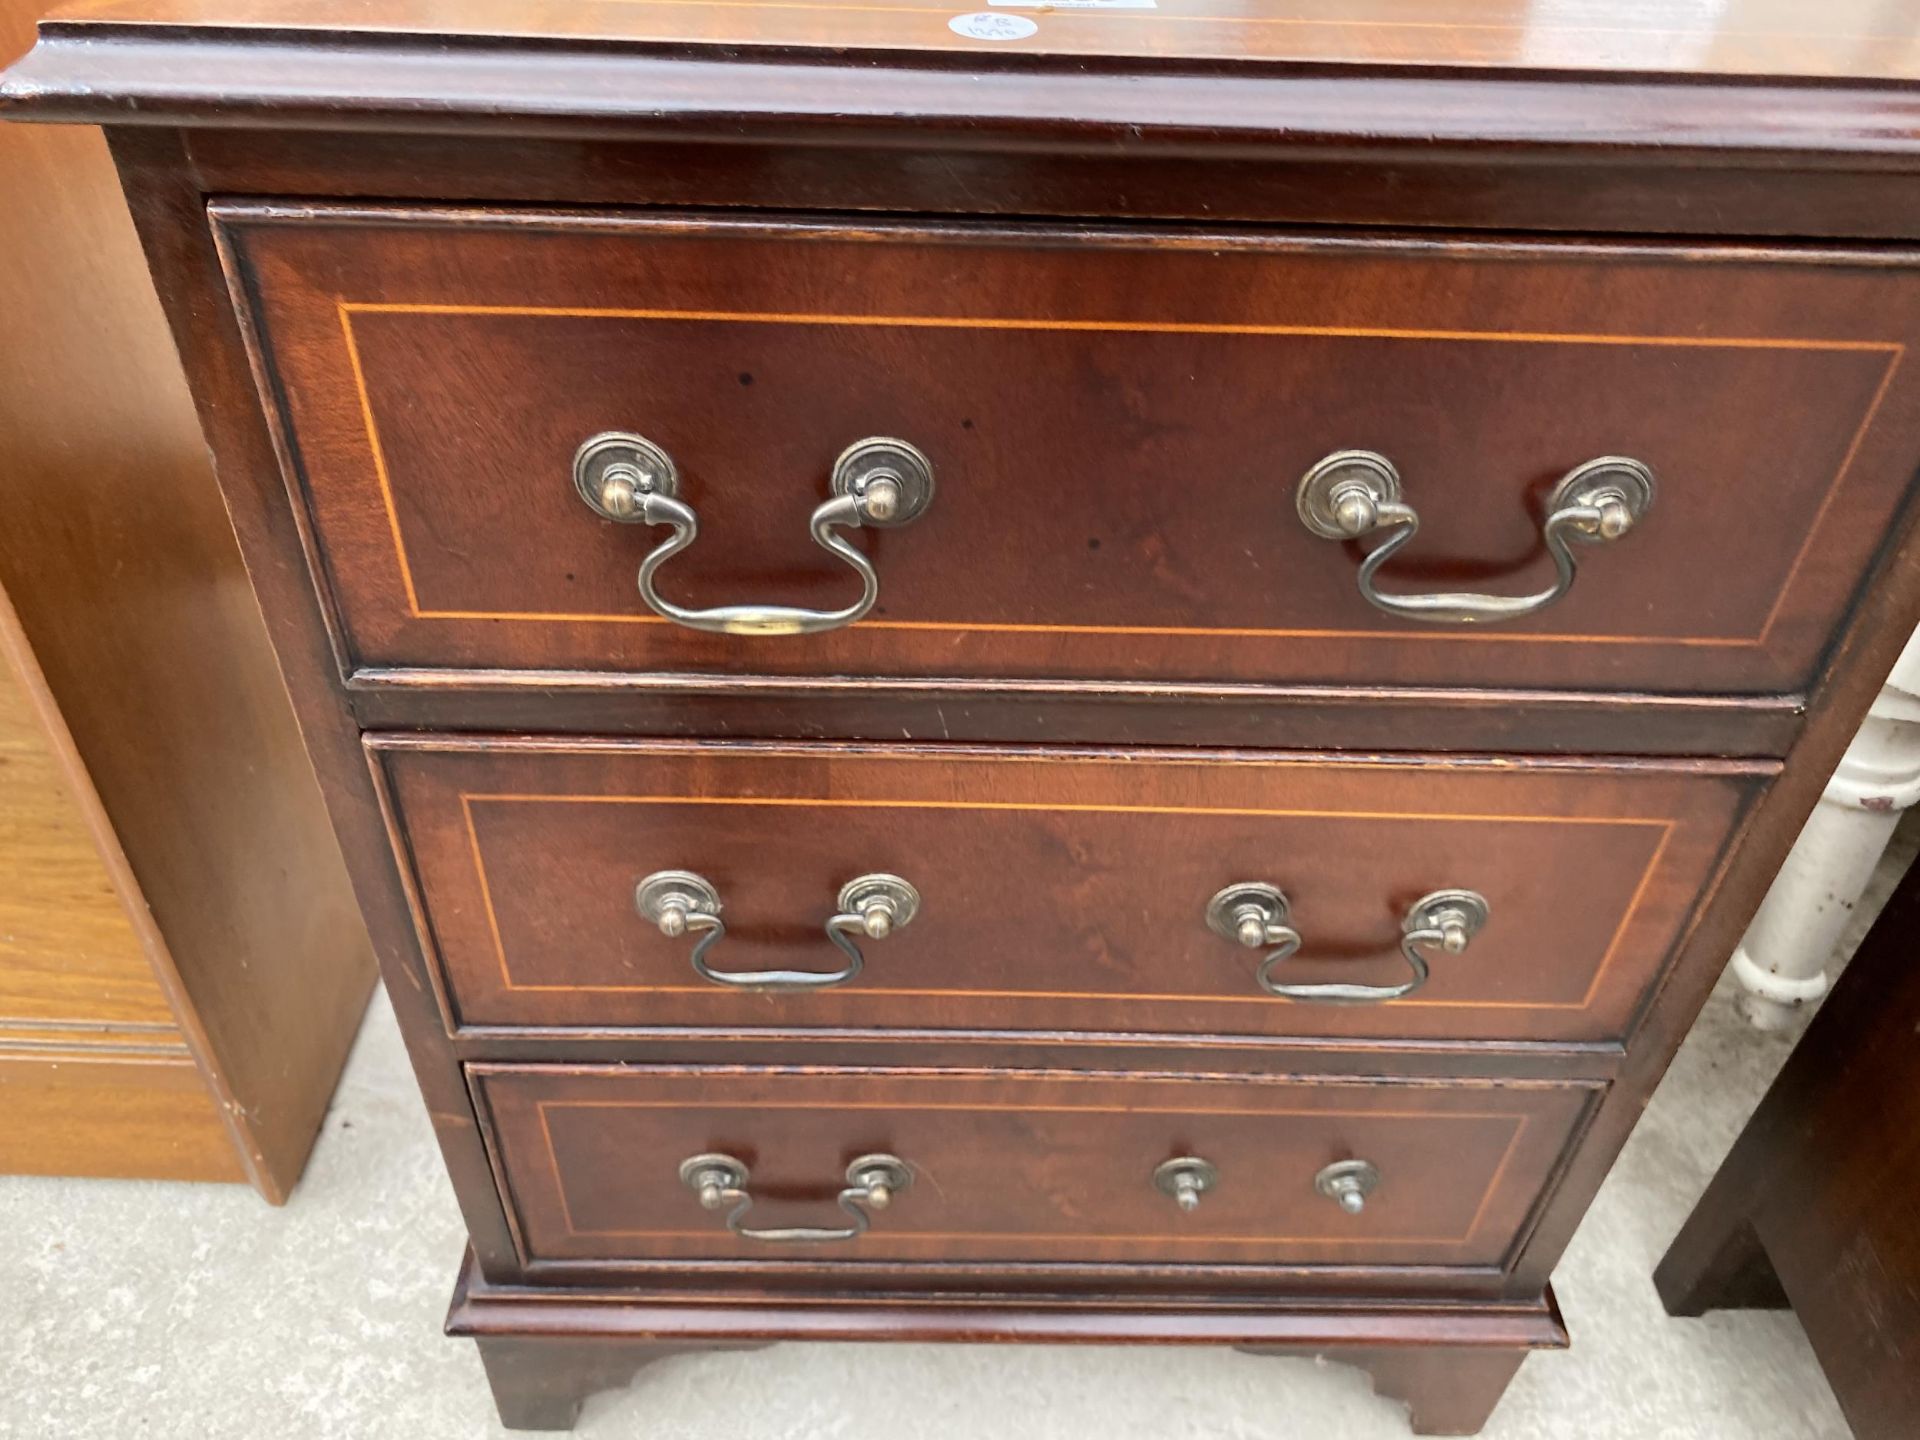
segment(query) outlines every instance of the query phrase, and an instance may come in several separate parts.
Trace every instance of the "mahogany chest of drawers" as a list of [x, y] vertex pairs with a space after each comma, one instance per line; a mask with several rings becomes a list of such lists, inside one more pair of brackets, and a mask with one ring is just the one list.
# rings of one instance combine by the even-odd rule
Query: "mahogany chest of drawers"
[[1564, 1344], [1549, 1273], [1905, 634], [1920, 602], [1913, 481], [1920, 450], [1920, 170], [1909, 7], [1732, 3], [1703, 19], [1617, 2], [1568, 18], [1497, 0], [950, 6], [484, 2], [450, 13], [412, 0], [111, 0], [48, 26], [3, 93], [24, 117], [105, 122], [473, 1239], [450, 1327], [477, 1340], [508, 1423], [565, 1427], [582, 1397], [677, 1349], [796, 1339], [1168, 1341], [1323, 1354], [1365, 1365], [1428, 1432], [1477, 1429], [1528, 1350]]

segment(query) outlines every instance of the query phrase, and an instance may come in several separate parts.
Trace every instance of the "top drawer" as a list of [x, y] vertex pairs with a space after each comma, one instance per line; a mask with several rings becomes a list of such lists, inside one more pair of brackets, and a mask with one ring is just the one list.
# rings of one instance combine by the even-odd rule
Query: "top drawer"
[[[1115, 233], [1081, 227], [770, 223], [692, 218], [233, 205], [213, 211], [263, 376], [278, 412], [346, 666], [1500, 687], [1758, 695], [1802, 688], [1901, 502], [1917, 450], [1915, 385], [1898, 363], [1920, 320], [1913, 257], [1690, 247]], [[840, 453], [867, 436], [899, 437], [925, 454], [938, 483], [911, 525], [827, 530], [872, 561], [879, 601], [860, 623], [815, 634], [707, 634], [658, 617], [636, 591], [636, 570], [674, 529], [600, 518], [575, 490], [575, 452], [601, 432], [637, 432], [670, 457], [699, 536], [654, 577], [662, 600], [687, 609], [766, 604], [837, 611], [861, 595], [860, 578], [808, 532]], [[1556, 481], [1596, 457], [1631, 457], [1657, 477], [1651, 508], [1624, 537], [1586, 543], [1561, 521], [1577, 571], [1566, 595], [1532, 614], [1485, 624], [1387, 614], [1359, 593], [1359, 562], [1406, 528], [1404, 520], [1349, 541], [1312, 534], [1296, 510], [1296, 487], [1317, 461], [1342, 450], [1376, 452], [1393, 464], [1420, 528], [1372, 580], [1380, 592], [1525, 595], [1554, 585], [1556, 560], [1543, 539]]]

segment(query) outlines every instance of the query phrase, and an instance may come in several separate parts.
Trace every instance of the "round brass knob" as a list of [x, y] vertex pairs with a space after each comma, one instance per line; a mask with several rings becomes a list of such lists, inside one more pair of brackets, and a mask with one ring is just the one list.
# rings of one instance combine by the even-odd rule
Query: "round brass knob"
[[1365, 486], [1354, 484], [1340, 487], [1333, 496], [1332, 513], [1335, 525], [1348, 536], [1357, 537], [1373, 529], [1378, 519], [1378, 506], [1374, 496]]
[[1487, 924], [1490, 914], [1488, 903], [1478, 892], [1451, 889], [1431, 893], [1417, 901], [1410, 907], [1403, 922], [1403, 934], [1431, 944], [1437, 942], [1444, 953], [1451, 955], [1463, 953], [1477, 934]]
[[1315, 1188], [1321, 1194], [1335, 1201], [1346, 1214], [1355, 1215], [1363, 1213], [1368, 1196], [1378, 1187], [1381, 1178], [1378, 1169], [1367, 1161], [1355, 1159], [1333, 1163], [1321, 1170], [1315, 1177]]
[[877, 902], [868, 906], [863, 915], [863, 930], [868, 937], [874, 939], [885, 939], [893, 930], [893, 917], [890, 907], [883, 902]]
[[883, 523], [893, 519], [898, 515], [903, 495], [899, 480], [889, 474], [881, 474], [867, 481], [861, 496], [862, 507], [869, 518]]
[[639, 512], [644, 492], [644, 480], [636, 467], [622, 463], [609, 464], [601, 473], [598, 482], [598, 508], [606, 515], [617, 520], [629, 520]]
[[1402, 493], [1398, 471], [1385, 456], [1370, 451], [1353, 450], [1335, 452], [1324, 457], [1303, 476], [1296, 491], [1296, 507], [1301, 520], [1313, 534], [1327, 539], [1350, 540], [1368, 533], [1380, 524], [1382, 506], [1396, 505]]
[[909, 1187], [913, 1173], [901, 1160], [889, 1155], [871, 1155], [858, 1158], [849, 1165], [846, 1176], [849, 1187], [863, 1192], [862, 1202], [874, 1210], [887, 1209], [896, 1194]]
[[841, 912], [851, 923], [856, 920], [860, 930], [868, 939], [880, 940], [911, 923], [921, 905], [918, 893], [906, 880], [888, 874], [876, 873], [860, 877], [842, 887], [838, 899]]
[[586, 441], [575, 455], [573, 474], [576, 490], [583, 501], [602, 518], [625, 524], [644, 522], [647, 498], [656, 495], [672, 498], [677, 492], [678, 475], [670, 456], [646, 438], [625, 432], [605, 432]]
[[1596, 504], [1600, 516], [1595, 530], [1602, 539], [1611, 540], [1621, 537], [1631, 529], [1635, 518], [1634, 513], [1624, 497], [1617, 492], [1609, 492], [1597, 499]]
[[695, 1191], [699, 1205], [708, 1210], [717, 1210], [728, 1204], [730, 1196], [742, 1191], [748, 1182], [749, 1172], [743, 1163], [729, 1156], [709, 1153], [690, 1157], [680, 1166], [680, 1177], [687, 1186]]
[[1165, 1161], [1152, 1172], [1155, 1186], [1171, 1198], [1182, 1212], [1189, 1213], [1197, 1209], [1203, 1195], [1219, 1184], [1218, 1170], [1209, 1162], [1198, 1157], [1186, 1156]]
[[704, 924], [716, 921], [721, 909], [718, 893], [711, 884], [698, 875], [683, 871], [661, 871], [648, 876], [636, 887], [635, 902], [637, 912], [669, 939], [678, 939], [694, 927], [696, 915]]
[[1286, 896], [1274, 886], [1255, 882], [1243, 882], [1223, 888], [1212, 897], [1205, 912], [1206, 924], [1211, 931], [1250, 949], [1296, 941], [1297, 937], [1288, 925], [1289, 908]]

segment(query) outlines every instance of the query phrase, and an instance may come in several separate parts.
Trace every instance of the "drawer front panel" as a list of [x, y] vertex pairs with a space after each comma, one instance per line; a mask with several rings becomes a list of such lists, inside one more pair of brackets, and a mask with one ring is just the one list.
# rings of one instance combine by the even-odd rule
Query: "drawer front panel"
[[[1049, 1031], [1587, 1041], [1621, 1039], [1674, 944], [1741, 808], [1769, 767], [1710, 764], [1350, 759], [1285, 755], [1012, 751], [641, 742], [440, 741], [374, 738], [455, 1022], [466, 1026]], [[1361, 1005], [1288, 1002], [1264, 992], [1256, 974], [1277, 940], [1249, 950], [1207, 925], [1211, 897], [1240, 883], [1273, 885], [1285, 895], [1300, 949], [1270, 968], [1276, 983], [1400, 986], [1413, 974], [1401, 944], [1406, 912], [1427, 893], [1462, 888], [1485, 897], [1491, 917], [1461, 953], [1415, 945], [1432, 978], [1404, 999]], [[716, 972], [838, 971], [848, 958], [826, 933], [843, 885], [866, 874], [899, 875], [918, 890], [918, 913], [885, 938], [852, 937], [866, 966], [845, 984], [802, 990], [741, 989], [697, 975], [691, 963], [701, 932], [669, 937], [636, 912], [636, 887], [653, 874], [694, 872], [717, 893], [726, 930], [703, 956]]]
[[[1905, 261], [1729, 250], [1115, 234], [1071, 230], [827, 226], [597, 216], [564, 219], [316, 209], [292, 215], [228, 204], [215, 215], [287, 443], [348, 666], [1547, 687], [1683, 693], [1787, 693], [1806, 684], [1910, 478], [1917, 396], [1897, 362], [1920, 314]], [[853, 628], [778, 637], [703, 634], [658, 618], [635, 592], [638, 565], [671, 531], [601, 519], [577, 495], [569, 467], [581, 442], [602, 431], [638, 431], [671, 456], [700, 536], [655, 577], [662, 598], [687, 608], [768, 602], [832, 611], [861, 594], [854, 572], [809, 537], [837, 455], [864, 436], [899, 436], [925, 452], [938, 482], [929, 508], [909, 526], [840, 531], [877, 569], [878, 606]], [[1542, 521], [1555, 480], [1597, 456], [1632, 456], [1658, 477], [1653, 509], [1623, 539], [1571, 546], [1580, 564], [1570, 593], [1535, 616], [1493, 625], [1432, 624], [1380, 612], [1359, 595], [1356, 566], [1389, 532], [1348, 543], [1314, 536], [1296, 514], [1296, 484], [1322, 456], [1355, 448], [1391, 460], [1422, 526], [1377, 578], [1380, 591], [1529, 594], [1555, 578]]]
[[[525, 1261], [617, 1264], [661, 1260], [1013, 1262], [1481, 1267], [1502, 1266], [1597, 1086], [1463, 1083], [1444, 1085], [1264, 1078], [1151, 1079], [1083, 1072], [1015, 1075], [837, 1070], [790, 1072], [660, 1067], [552, 1068], [477, 1064], [469, 1069]], [[726, 1227], [733, 1200], [707, 1211], [680, 1173], [684, 1160], [709, 1153], [746, 1166], [747, 1228], [849, 1227], [851, 1216], [836, 1203], [851, 1161], [880, 1153], [905, 1162], [913, 1177], [854, 1239], [783, 1242], [734, 1237]], [[1207, 1161], [1219, 1178], [1188, 1212], [1155, 1184], [1155, 1169], [1180, 1157]], [[1355, 1215], [1315, 1187], [1326, 1166], [1364, 1159], [1379, 1176]]]

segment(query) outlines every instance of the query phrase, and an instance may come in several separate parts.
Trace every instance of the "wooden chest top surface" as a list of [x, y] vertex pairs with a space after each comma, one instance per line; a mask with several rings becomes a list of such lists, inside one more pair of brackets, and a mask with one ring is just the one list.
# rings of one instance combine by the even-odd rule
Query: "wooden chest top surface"
[[[852, 48], [966, 57], [987, 55], [1101, 56], [1153, 66], [1201, 61], [1381, 67], [1873, 79], [1920, 79], [1920, 4], [1912, 0], [1837, 0], [1814, 8], [1794, 0], [1736, 0], [1714, 5], [1653, 0], [1266, 0], [980, 0], [668, 0], [466, 0], [455, 8], [429, 0], [373, 0], [349, 6], [330, 0], [97, 0], [61, 8], [60, 20], [166, 27], [294, 31], [324, 36], [388, 32], [423, 36], [528, 37], [768, 48], [835, 53]], [[981, 12], [1017, 22], [998, 26], [964, 18]]]

